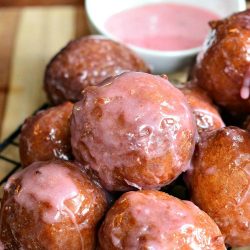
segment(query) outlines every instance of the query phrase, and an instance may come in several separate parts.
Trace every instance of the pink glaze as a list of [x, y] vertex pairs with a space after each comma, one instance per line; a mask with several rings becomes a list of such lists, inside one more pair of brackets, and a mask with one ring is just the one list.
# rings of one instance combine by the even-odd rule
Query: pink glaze
[[0, 250], [4, 250], [4, 243], [3, 245], [2, 241], [0, 241]]
[[[140, 189], [151, 188], [158, 188], [166, 184], [171, 181], [188, 168], [190, 159], [193, 152], [196, 130], [193, 115], [181, 92], [171, 85], [166, 79], [148, 74], [135, 72], [125, 73], [114, 78], [109, 79], [109, 84], [97, 88], [91, 87], [86, 89], [83, 100], [75, 104], [71, 122], [71, 142], [74, 154], [77, 160], [90, 163], [90, 167], [95, 170], [100, 178], [103, 185], [109, 190], [127, 190], [133, 187]], [[116, 184], [117, 179], [113, 171], [121, 171], [125, 174], [118, 179], [123, 181], [123, 186]], [[168, 157], [168, 162], [160, 162], [164, 157]], [[187, 143], [184, 149], [180, 149], [183, 142]], [[143, 170], [139, 172], [142, 167], [143, 165]]]
[[190, 5], [167, 3], [157, 3], [155, 4], [149, 4], [122, 11], [110, 17], [105, 24], [105, 28], [119, 40], [127, 44], [133, 45], [144, 48], [155, 50], [172, 51], [189, 49], [201, 46], [209, 30], [208, 21], [218, 19], [218, 15], [208, 10]]
[[[127, 203], [130, 205], [125, 209], [117, 209], [117, 204], [113, 205], [119, 213], [107, 214], [101, 233], [105, 236], [106, 231], [113, 245], [118, 249], [152, 249], [156, 250], [179, 249], [213, 250], [226, 249], [223, 242], [223, 238], [216, 224], [210, 219], [208, 215], [203, 212], [191, 202], [187, 201], [182, 201], [174, 197], [164, 194], [160, 196], [158, 192], [153, 193], [129, 192], [122, 196], [117, 203], [121, 205]], [[127, 232], [124, 224], [116, 221], [122, 221], [123, 219], [129, 221], [133, 221], [133, 224], [127, 226]], [[103, 238], [102, 234], [100, 234], [99, 238]]]
[[245, 75], [243, 80], [243, 84], [241, 88], [240, 94], [242, 99], [248, 99], [250, 95], [250, 67], [249, 67]]
[[[15, 249], [14, 242], [25, 249], [94, 249], [95, 242], [96, 226], [99, 221], [103, 216], [107, 206], [104, 192], [91, 181], [78, 164], [70, 162], [56, 160], [51, 162], [36, 162], [11, 177], [8, 181], [4, 191], [4, 198], [1, 204], [0, 225], [0, 238], [6, 246], [11, 246], [7, 249]], [[11, 234], [8, 233], [11, 229]]]
[[49, 208], [43, 213], [43, 218], [44, 222], [51, 224], [57, 222], [61, 220], [61, 216], [66, 213], [69, 217], [72, 217], [67, 208], [65, 204], [67, 200], [71, 199], [75, 200], [75, 204], [81, 204], [80, 201], [76, 201], [80, 198], [78, 190], [69, 174], [70, 170], [57, 164], [53, 163], [45, 165], [41, 165], [39, 162], [32, 164], [32, 168], [27, 168], [21, 171], [18, 175], [11, 178], [7, 184], [5, 188], [8, 189], [12, 181], [18, 177], [22, 176], [21, 186], [21, 190], [18, 194], [14, 196], [15, 201], [25, 208], [30, 211], [36, 210], [40, 202], [49, 204]]

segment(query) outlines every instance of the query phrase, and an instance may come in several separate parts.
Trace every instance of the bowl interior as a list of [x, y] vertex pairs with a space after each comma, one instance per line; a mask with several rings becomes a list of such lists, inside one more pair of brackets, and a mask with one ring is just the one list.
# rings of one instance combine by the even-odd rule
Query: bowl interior
[[[106, 20], [112, 15], [127, 9], [147, 4], [158, 3], [176, 3], [192, 5], [210, 10], [222, 18], [236, 12], [241, 11], [246, 9], [246, 4], [245, 0], [211, 0], [207, 1], [197, 0], [104, 0], [85, 0], [85, 6], [87, 11], [88, 21], [92, 32], [101, 34], [113, 40], [119, 40], [114, 35], [106, 30], [105, 25]], [[144, 59], [151, 68], [152, 72], [159, 74], [173, 72], [188, 64], [196, 54], [200, 51], [201, 47], [191, 48], [192, 49], [173, 51], [162, 51], [152, 50], [138, 47], [131, 45], [127, 45], [132, 49], [140, 56]]]
[[208, 9], [222, 17], [227, 16], [235, 12], [243, 10], [246, 8], [246, 4], [245, 0], [211, 0], [207, 1], [195, 0], [128, 0], [124, 1], [120, 0], [86, 0], [86, 5], [88, 17], [91, 23], [97, 31], [108, 36], [110, 36], [105, 28], [105, 22], [110, 16], [123, 10], [128, 9], [133, 7], [147, 4], [152, 3], [167, 2], [178, 3], [182, 3], [190, 5], [194, 5], [200, 7]]

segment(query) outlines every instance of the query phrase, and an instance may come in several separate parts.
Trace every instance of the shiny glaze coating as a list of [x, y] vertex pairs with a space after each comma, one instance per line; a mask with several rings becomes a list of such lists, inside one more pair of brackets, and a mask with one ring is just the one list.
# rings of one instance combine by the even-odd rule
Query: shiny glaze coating
[[51, 249], [55, 250], [68, 249], [81, 250], [85, 249], [89, 250], [95, 248], [96, 225], [104, 214], [107, 204], [104, 192], [90, 180], [80, 168], [72, 163], [57, 160], [50, 162], [37, 162], [17, 173], [10, 178], [5, 186], [3, 199], [1, 203], [1, 210], [0, 239], [6, 250], [21, 249]]
[[217, 109], [212, 102], [212, 101], [209, 97], [206, 92], [194, 83], [190, 82], [176, 85], [182, 92], [185, 96], [193, 111], [196, 120], [197, 129], [200, 135], [204, 132], [208, 132], [212, 130], [221, 128], [225, 126], [225, 125]]
[[99, 244], [101, 250], [145, 249], [164, 250], [185, 250], [189, 249], [204, 250], [226, 250], [223, 239], [218, 227], [209, 216], [202, 211], [191, 202], [187, 201], [182, 201], [165, 193], [158, 191], [132, 191], [122, 195], [108, 212], [102, 225], [99, 231]]
[[81, 163], [87, 162], [98, 177], [105, 188], [110, 191], [123, 191], [137, 189], [157, 189], [171, 182], [182, 172], [188, 169], [190, 160], [193, 153], [196, 131], [194, 117], [182, 93], [163, 78], [145, 73], [135, 72], [130, 72], [108, 79], [103, 86], [86, 88], [83, 99], [74, 105], [71, 121], [71, 143], [74, 156]]
[[212, 29], [210, 37], [205, 45], [203, 50], [198, 57], [196, 66], [195, 75], [201, 87], [208, 91], [209, 95], [213, 98], [216, 103], [224, 107], [233, 113], [250, 113], [250, 42], [249, 38], [250, 34], [250, 10], [246, 10], [246, 11], [235, 14], [223, 20], [210, 22], [210, 25]]
[[22, 127], [20, 138], [20, 145], [19, 147], [22, 166], [27, 166], [36, 161], [43, 161], [55, 159], [69, 160], [71, 157], [70, 132], [69, 125], [69, 121], [73, 108], [73, 104], [69, 102], [64, 103], [64, 104], [54, 107], [39, 112], [35, 115], [27, 119]]
[[193, 170], [188, 175], [187, 179], [191, 189], [191, 198], [199, 207], [210, 215], [218, 225], [225, 238], [226, 243], [233, 247], [240, 246], [246, 246], [250, 245], [250, 133], [235, 127], [226, 127], [208, 134], [198, 145], [193, 162]]
[[125, 71], [138, 71], [149, 72], [149, 69], [143, 61], [127, 47], [111, 40], [98, 36], [86, 36], [71, 42], [56, 55], [48, 65], [45, 74], [44, 86], [50, 101], [55, 104], [61, 103], [68, 100], [75, 102], [82, 98], [81, 91], [87, 86], [96, 84], [111, 76], [119, 74]]

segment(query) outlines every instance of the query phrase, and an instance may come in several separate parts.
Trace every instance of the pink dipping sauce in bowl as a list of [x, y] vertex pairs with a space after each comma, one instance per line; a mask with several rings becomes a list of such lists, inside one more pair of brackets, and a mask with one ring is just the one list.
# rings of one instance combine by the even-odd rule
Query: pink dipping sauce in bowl
[[126, 44], [151, 50], [166, 51], [172, 51], [185, 50], [200, 47], [202, 44], [209, 30], [208, 22], [212, 20], [221, 18], [217, 14], [206, 9], [190, 5], [169, 3], [157, 3], [155, 4], [148, 4], [128, 9], [113, 15], [106, 20], [105, 26], [106, 30], [118, 40]]

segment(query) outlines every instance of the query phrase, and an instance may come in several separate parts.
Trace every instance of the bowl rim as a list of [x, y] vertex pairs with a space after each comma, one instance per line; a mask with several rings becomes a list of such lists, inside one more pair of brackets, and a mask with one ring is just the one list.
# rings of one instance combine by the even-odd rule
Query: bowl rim
[[[194, 47], [189, 49], [181, 50], [157, 50], [149, 49], [137, 46], [130, 44], [125, 44], [129, 47], [140, 54], [142, 53], [146, 56], [152, 56], [152, 55], [160, 57], [165, 57], [167, 56], [174, 57], [191, 56], [196, 54], [202, 49], [202, 45], [198, 47]], [[93, 15], [90, 10], [90, 1], [92, 0], [85, 0], [85, 5], [87, 18], [89, 23], [96, 31], [102, 35], [103, 35], [108, 38], [121, 43], [114, 35], [103, 28], [97, 26], [96, 22], [93, 17]], [[239, 5], [239, 6], [237, 11], [241, 11], [246, 10], [246, 0], [237, 0]]]

